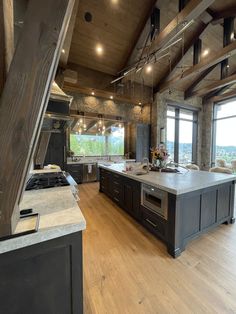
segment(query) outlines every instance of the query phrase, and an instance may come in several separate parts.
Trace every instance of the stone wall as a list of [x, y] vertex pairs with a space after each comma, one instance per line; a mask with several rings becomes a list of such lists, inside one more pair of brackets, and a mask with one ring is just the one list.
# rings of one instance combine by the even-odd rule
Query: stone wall
[[83, 95], [83, 94], [71, 92], [67, 94], [69, 94], [74, 97], [71, 108], [82, 112], [91, 113], [104, 114], [117, 116], [121, 117], [124, 122], [146, 123], [150, 123], [150, 105], [146, 105], [142, 106], [125, 103], [121, 102], [117, 102], [114, 100], [107, 100], [99, 97]]
[[198, 120], [198, 125], [197, 148], [197, 162], [200, 166], [202, 165], [201, 161], [202, 149], [202, 124], [203, 112], [202, 99], [198, 97], [190, 98], [186, 100], [184, 98], [184, 94], [182, 91], [172, 90], [171, 92], [167, 91], [161, 93], [157, 93], [151, 109], [151, 121], [152, 127], [151, 142], [152, 146], [157, 146], [160, 142], [160, 129], [164, 127], [166, 130], [167, 116], [167, 107], [168, 103], [171, 104], [176, 103], [180, 105], [183, 105], [190, 108], [193, 107], [199, 109]]

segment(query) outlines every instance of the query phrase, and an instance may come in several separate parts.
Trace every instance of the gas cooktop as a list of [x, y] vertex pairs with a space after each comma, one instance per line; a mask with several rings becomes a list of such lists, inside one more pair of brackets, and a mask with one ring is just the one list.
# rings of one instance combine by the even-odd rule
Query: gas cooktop
[[68, 186], [69, 184], [63, 172], [58, 172], [54, 173], [48, 173], [36, 174], [32, 175], [30, 179], [28, 181], [26, 186], [26, 190], [44, 189], [49, 188], [55, 187]]

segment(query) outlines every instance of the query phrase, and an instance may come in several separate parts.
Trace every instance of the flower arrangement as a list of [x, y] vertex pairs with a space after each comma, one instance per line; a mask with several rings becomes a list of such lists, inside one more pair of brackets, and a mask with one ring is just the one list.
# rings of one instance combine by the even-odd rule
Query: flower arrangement
[[166, 151], [164, 144], [163, 146], [162, 144], [157, 147], [153, 148], [151, 148], [152, 159], [155, 160], [159, 160], [163, 161], [168, 159], [169, 155], [167, 149]]
[[157, 147], [153, 148], [151, 148], [152, 161], [153, 165], [159, 168], [161, 168], [165, 167], [166, 162], [169, 156], [168, 152], [163, 144], [162, 144]]

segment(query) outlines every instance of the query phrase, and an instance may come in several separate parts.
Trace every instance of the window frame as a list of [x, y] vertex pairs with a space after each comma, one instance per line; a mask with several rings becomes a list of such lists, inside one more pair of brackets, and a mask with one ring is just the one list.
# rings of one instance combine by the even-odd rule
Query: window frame
[[224, 120], [232, 118], [236, 118], [236, 115], [227, 116], [227, 117], [216, 118], [217, 106], [220, 106], [225, 105], [232, 101], [236, 101], [236, 97], [234, 97], [223, 101], [214, 103], [213, 107], [212, 126], [212, 132], [211, 151], [211, 167], [214, 167], [216, 163], [215, 164], [216, 156], [216, 125], [217, 121]]
[[[192, 133], [192, 158], [191, 163], [197, 163], [197, 145], [198, 125], [198, 112], [199, 110], [195, 108], [190, 108], [186, 106], [176, 105], [177, 104], [168, 103], [167, 106], [167, 113], [168, 112], [168, 108], [174, 108], [175, 114], [175, 116], [168, 116], [168, 113], [167, 114], [167, 119], [171, 119], [175, 120], [175, 124], [174, 151], [174, 162], [179, 163], [179, 135], [180, 121], [183, 121], [192, 122], [193, 126]], [[190, 112], [194, 115], [192, 120], [181, 118], [180, 117], [180, 112], [181, 110], [185, 110]]]

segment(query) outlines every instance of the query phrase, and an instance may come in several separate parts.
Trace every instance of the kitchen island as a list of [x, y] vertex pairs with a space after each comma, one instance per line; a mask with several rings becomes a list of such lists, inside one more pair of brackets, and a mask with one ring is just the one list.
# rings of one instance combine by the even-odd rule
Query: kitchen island
[[100, 191], [107, 195], [122, 208], [125, 210], [150, 231], [166, 243], [169, 254], [174, 257], [179, 256], [189, 241], [194, 238], [216, 226], [223, 223], [234, 223], [233, 211], [234, 209], [234, 197], [236, 176], [232, 175], [216, 173], [211, 173], [204, 171], [189, 171], [183, 169], [178, 173], [151, 172], [141, 175], [136, 175], [135, 172], [124, 172], [124, 164], [116, 164], [118, 165], [104, 166], [100, 165]]
[[[26, 191], [20, 204], [20, 210], [25, 209], [32, 208], [34, 213], [39, 213], [40, 217], [39, 224], [37, 232], [6, 240], [0, 242], [0, 312], [12, 314], [23, 313], [27, 314], [33, 313], [37, 314], [42, 313], [82, 313], [83, 309], [82, 252], [82, 232], [86, 227], [86, 223], [84, 218], [72, 193], [71, 186], [64, 186], [45, 189]], [[18, 222], [15, 233], [23, 232], [34, 228], [35, 222], [30, 219], [23, 219]]]

